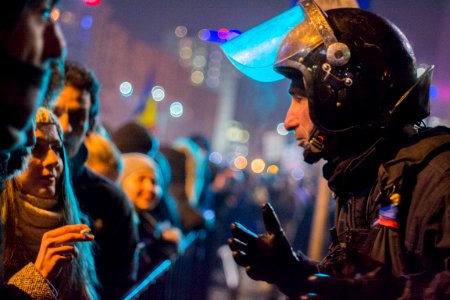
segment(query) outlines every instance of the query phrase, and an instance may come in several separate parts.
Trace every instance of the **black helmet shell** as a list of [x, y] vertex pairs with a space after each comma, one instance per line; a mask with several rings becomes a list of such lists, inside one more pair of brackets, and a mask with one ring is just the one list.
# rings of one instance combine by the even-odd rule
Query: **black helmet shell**
[[[390, 117], [390, 112], [401, 97], [417, 80], [415, 60], [411, 45], [401, 31], [392, 23], [376, 14], [359, 9], [349, 8], [344, 8], [326, 11], [326, 19], [338, 42], [345, 44], [350, 49], [351, 57], [346, 64], [341, 66], [329, 63], [327, 59], [327, 50], [323, 43], [304, 57], [297, 55], [275, 66], [276, 71], [293, 80], [299, 80], [298, 76], [303, 77], [306, 92], [308, 96], [311, 119], [320, 130], [325, 133], [337, 133], [355, 131], [370, 127], [382, 128], [388, 124]], [[288, 44], [281, 47], [289, 47]]]

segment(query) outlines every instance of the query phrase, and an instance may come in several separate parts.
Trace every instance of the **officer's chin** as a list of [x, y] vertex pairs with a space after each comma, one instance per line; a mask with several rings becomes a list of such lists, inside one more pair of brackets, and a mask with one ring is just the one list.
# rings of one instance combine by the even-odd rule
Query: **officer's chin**
[[305, 162], [309, 164], [313, 164], [318, 162], [319, 161], [323, 158], [323, 154], [322, 151], [313, 151], [313, 150], [310, 144], [309, 144], [304, 147], [303, 156]]

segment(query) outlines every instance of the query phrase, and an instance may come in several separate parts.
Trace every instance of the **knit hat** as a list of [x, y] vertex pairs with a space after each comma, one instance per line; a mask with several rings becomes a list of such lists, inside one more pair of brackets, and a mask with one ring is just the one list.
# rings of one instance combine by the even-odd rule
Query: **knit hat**
[[[120, 179], [120, 183], [127, 177], [134, 172], [142, 170], [146, 170], [150, 172], [155, 173], [157, 166], [153, 159], [148, 156], [144, 154], [138, 153], [127, 153], [122, 155], [123, 165], [123, 170]], [[158, 178], [158, 173], [156, 173], [156, 174]]]
[[123, 165], [123, 170], [120, 178], [119, 179], [119, 183], [122, 184], [123, 180], [133, 173], [142, 170], [146, 170], [155, 174], [155, 178], [157, 185], [156, 191], [156, 195], [157, 199], [161, 199], [162, 195], [162, 181], [163, 179], [161, 171], [159, 167], [155, 161], [147, 155], [139, 153], [127, 153], [122, 155]]
[[138, 153], [147, 154], [153, 157], [159, 148], [159, 142], [157, 138], [151, 133], [149, 129], [138, 123], [133, 121], [125, 124], [117, 130], [112, 134], [112, 139], [113, 141], [122, 153]]

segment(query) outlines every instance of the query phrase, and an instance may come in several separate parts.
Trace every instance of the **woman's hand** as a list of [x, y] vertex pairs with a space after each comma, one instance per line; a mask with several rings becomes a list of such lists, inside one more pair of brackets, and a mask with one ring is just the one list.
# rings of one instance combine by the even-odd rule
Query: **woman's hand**
[[94, 240], [94, 236], [90, 232], [90, 228], [84, 224], [77, 224], [75, 225], [68, 225], [46, 232], [43, 236], [39, 252], [35, 264], [36, 269], [48, 280], [52, 281], [58, 274], [66, 263], [70, 262], [73, 258], [78, 256], [78, 252], [73, 242], [85, 242]]

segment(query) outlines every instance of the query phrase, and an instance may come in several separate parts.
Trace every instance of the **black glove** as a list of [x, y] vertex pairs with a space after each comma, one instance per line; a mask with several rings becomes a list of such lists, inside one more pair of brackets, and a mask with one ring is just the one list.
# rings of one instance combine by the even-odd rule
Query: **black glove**
[[372, 300], [381, 299], [385, 300], [396, 299], [401, 296], [404, 286], [404, 278], [393, 277], [381, 278], [371, 278], [368, 276], [362, 276], [356, 279], [349, 279], [332, 277], [325, 274], [315, 274], [308, 278], [310, 290], [308, 294], [301, 296], [302, 300], [310, 299], [329, 300], [350, 300], [357, 299]]
[[276, 215], [270, 204], [265, 204], [262, 208], [262, 214], [267, 233], [258, 236], [238, 223], [233, 223], [231, 227], [231, 232], [233, 236], [229, 241], [229, 245], [233, 253], [235, 261], [241, 266], [245, 267], [248, 275], [255, 280], [261, 280], [275, 284], [279, 287], [282, 292], [291, 298], [297, 298], [307, 289], [303, 284], [307, 282], [307, 278], [318, 271], [315, 263], [309, 260], [306, 256], [301, 253], [295, 254], [287, 239]]

